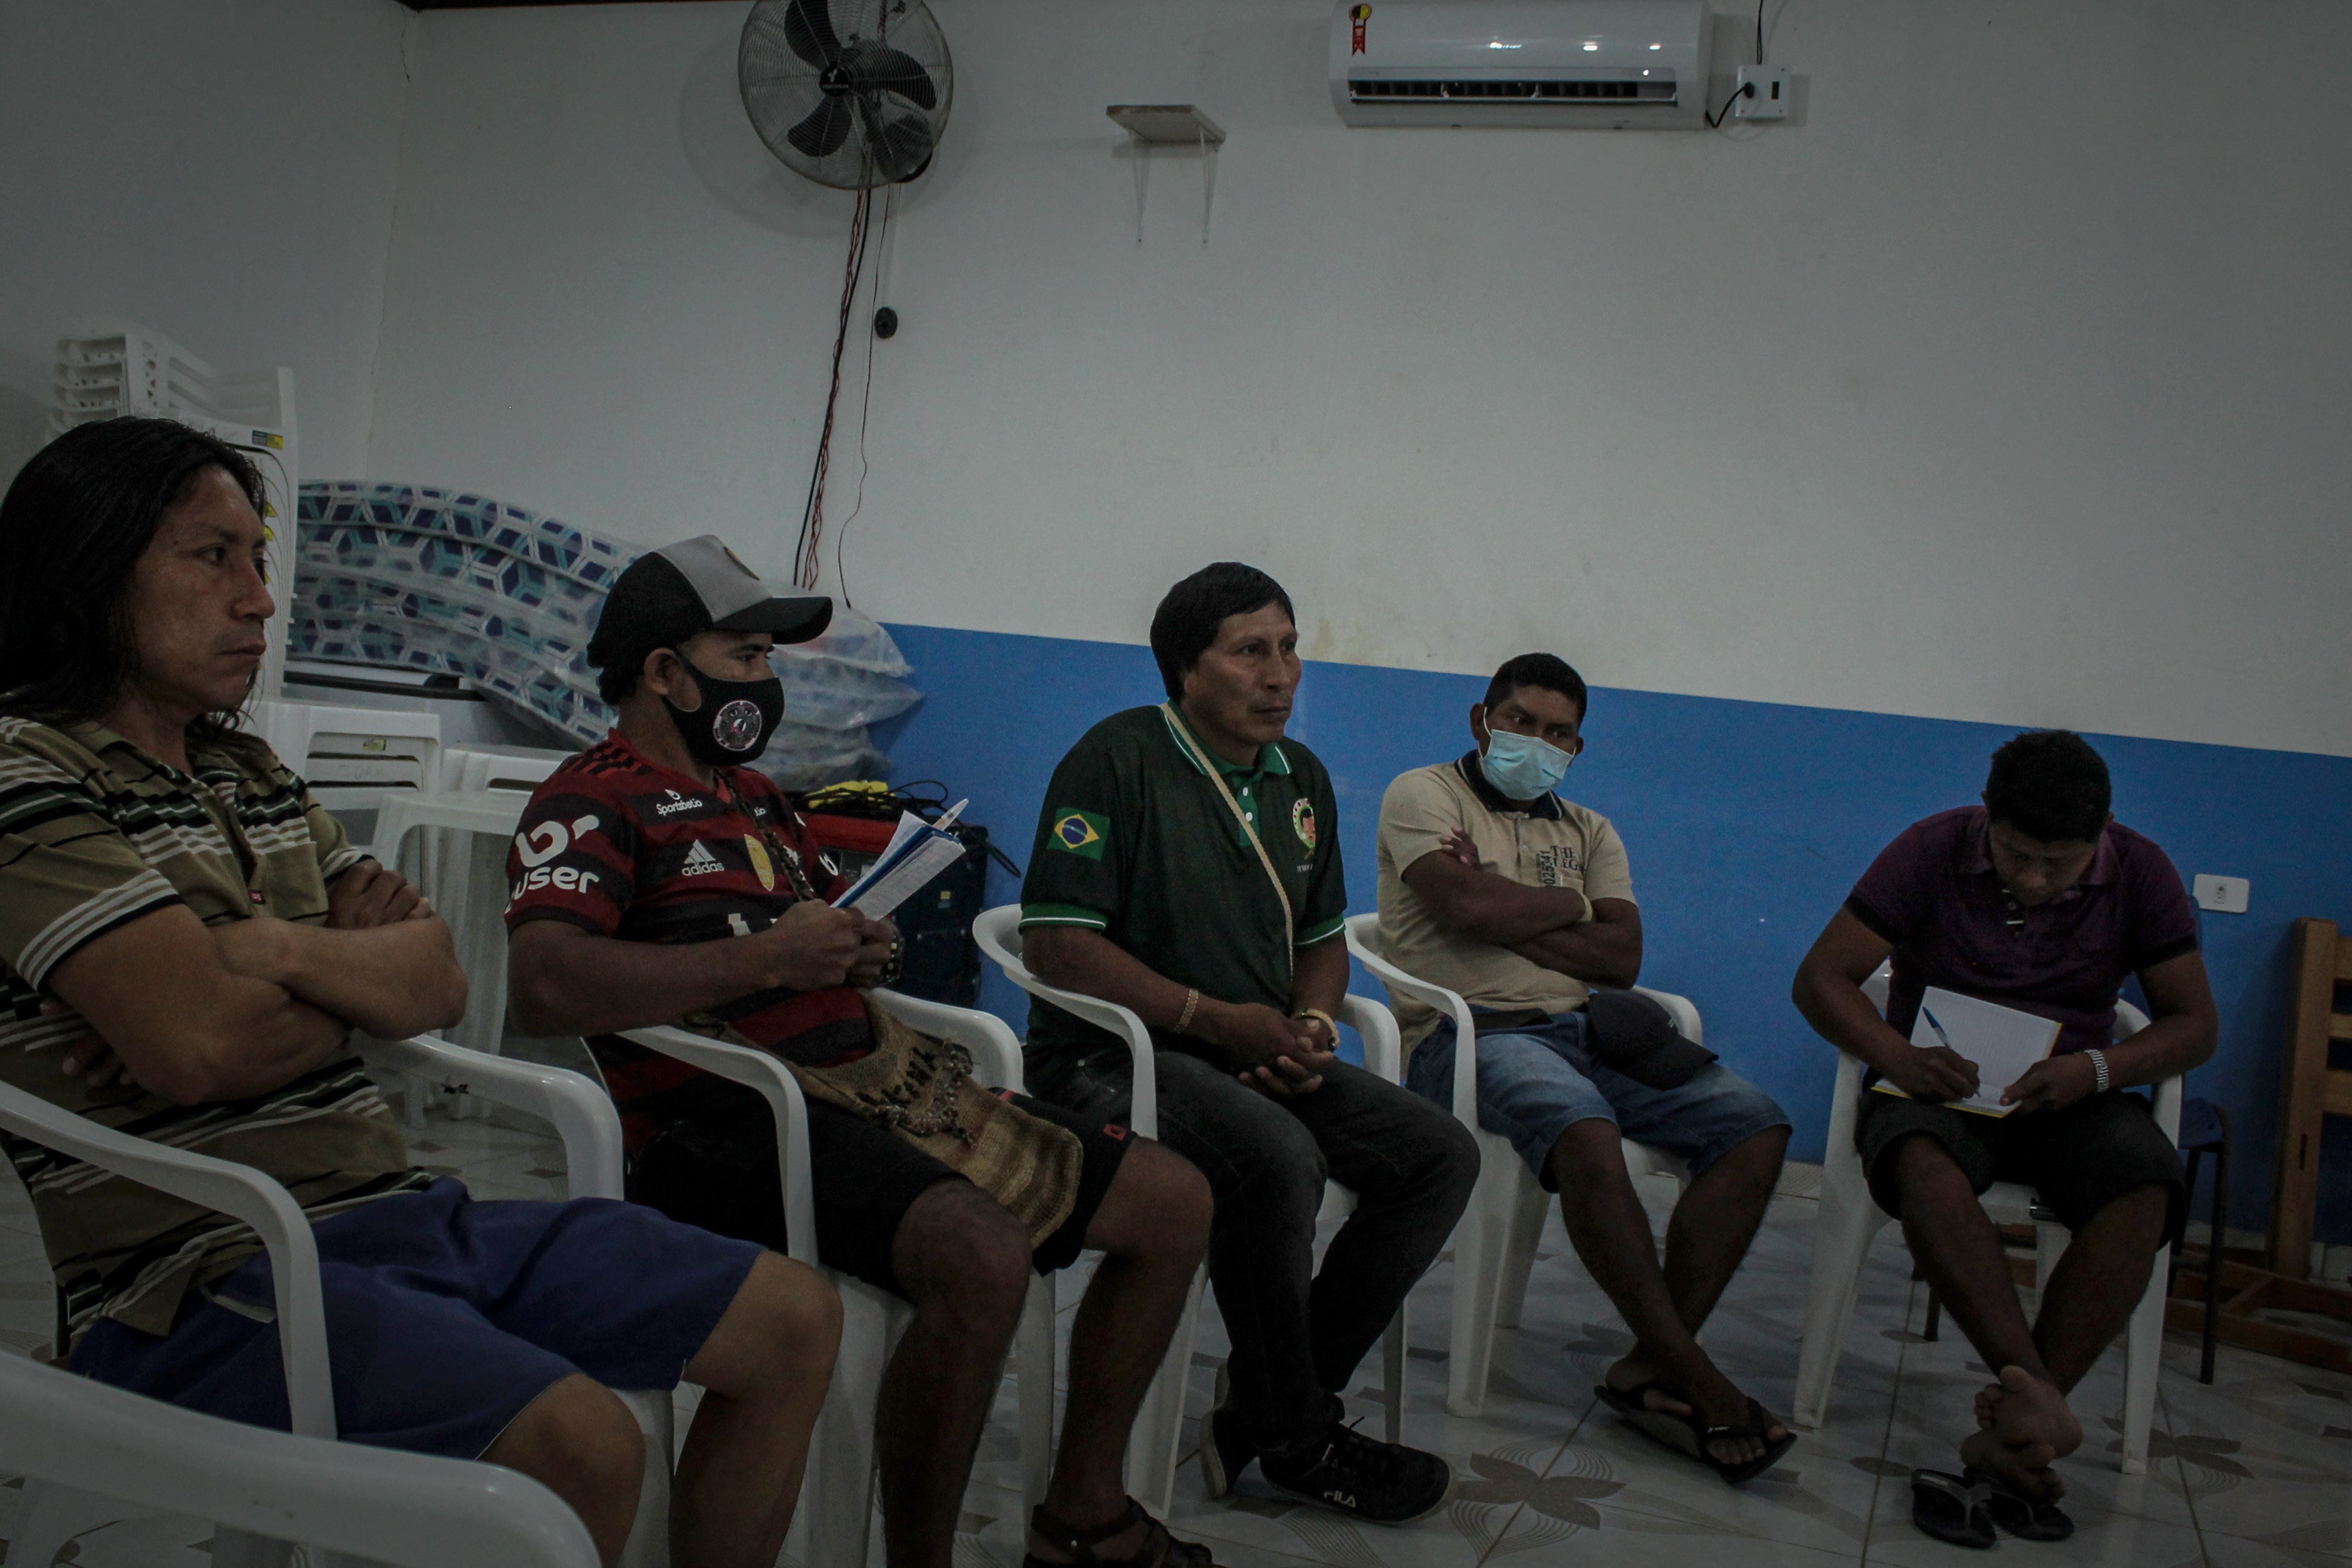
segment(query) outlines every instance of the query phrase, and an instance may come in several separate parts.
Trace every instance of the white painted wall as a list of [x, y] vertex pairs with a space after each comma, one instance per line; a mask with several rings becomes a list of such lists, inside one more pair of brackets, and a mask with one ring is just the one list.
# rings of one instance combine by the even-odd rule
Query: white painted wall
[[[2344, 532], [2352, 105], [2317, 67], [2352, 55], [2352, 10], [2338, 0], [1786, 0], [1772, 53], [1801, 73], [1802, 122], [1749, 135], [1346, 131], [1327, 102], [1323, 0], [935, 0], [961, 72], [940, 163], [899, 207], [887, 292], [906, 328], [876, 351], [866, 499], [845, 556], [857, 603], [887, 620], [1134, 642], [1165, 583], [1207, 559], [1239, 555], [1276, 571], [1297, 599], [1313, 655], [1479, 672], [1526, 646], [1553, 647], [1611, 685], [2350, 754]], [[731, 78], [737, 3], [438, 14], [427, 18], [408, 118], [370, 474], [460, 484], [641, 540], [716, 529], [781, 575], [813, 450], [848, 207], [770, 162], [743, 122]], [[1146, 244], [1135, 243], [1132, 172], [1105, 103], [1196, 100], [1230, 131], [1204, 250], [1194, 163], [1153, 167]], [[837, 443], [833, 515], [848, 512], [859, 465], [853, 438]]]
[[404, 90], [400, 43], [406, 12], [393, 0], [0, 0], [0, 475], [10, 475], [44, 441], [56, 340], [79, 317], [120, 315], [171, 336], [222, 370], [292, 366], [304, 463], [312, 472], [342, 475], [362, 470]]

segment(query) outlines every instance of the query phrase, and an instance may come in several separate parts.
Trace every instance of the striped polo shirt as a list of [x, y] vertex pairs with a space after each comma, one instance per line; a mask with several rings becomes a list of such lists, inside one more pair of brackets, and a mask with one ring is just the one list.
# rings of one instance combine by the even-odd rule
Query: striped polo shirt
[[[283, 1182], [313, 1221], [391, 1192], [422, 1190], [432, 1177], [410, 1167], [399, 1128], [357, 1058], [347, 1052], [262, 1096], [184, 1107], [129, 1085], [94, 1091], [58, 1070], [67, 1049], [87, 1028], [79, 1014], [42, 1015], [55, 967], [90, 940], [178, 904], [211, 925], [264, 916], [323, 925], [330, 881], [363, 857], [261, 739], [236, 733], [189, 745], [193, 774], [180, 772], [101, 727], [0, 717], [0, 1082], [123, 1133], [253, 1166]], [[185, 1292], [227, 1272], [261, 1245], [244, 1223], [18, 1138], [0, 1136], [0, 1143], [26, 1186], [65, 1303], [69, 1343], [100, 1314], [151, 1333], [168, 1333]]]

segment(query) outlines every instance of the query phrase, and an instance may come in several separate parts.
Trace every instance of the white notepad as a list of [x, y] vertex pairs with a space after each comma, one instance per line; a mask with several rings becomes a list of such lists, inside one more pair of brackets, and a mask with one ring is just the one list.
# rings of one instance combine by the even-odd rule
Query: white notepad
[[[2017, 1108], [2000, 1103], [2000, 1094], [2036, 1063], [2049, 1057], [2061, 1028], [2056, 1021], [1937, 988], [1927, 988], [1910, 1038], [1915, 1048], [1932, 1049], [1947, 1045], [1979, 1068], [1979, 1092], [1969, 1099], [1943, 1102], [1955, 1109], [2002, 1118]], [[1883, 1078], [1872, 1086], [1875, 1091], [1907, 1098], [1911, 1097]]]
[[962, 841], [945, 830], [951, 829], [967, 801], [960, 800], [932, 826], [909, 812], [903, 812], [893, 839], [866, 874], [835, 901], [835, 906], [854, 908], [874, 919], [885, 919], [903, 902], [969, 852]]

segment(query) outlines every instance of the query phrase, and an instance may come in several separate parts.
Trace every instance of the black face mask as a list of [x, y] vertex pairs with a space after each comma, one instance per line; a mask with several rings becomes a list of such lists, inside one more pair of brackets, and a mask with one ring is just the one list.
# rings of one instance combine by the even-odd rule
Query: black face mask
[[701, 762], [713, 767], [746, 764], [760, 757], [784, 710], [782, 680], [772, 675], [763, 680], [742, 682], [723, 680], [688, 664], [701, 694], [701, 706], [685, 709], [665, 696], [664, 702], [688, 751]]

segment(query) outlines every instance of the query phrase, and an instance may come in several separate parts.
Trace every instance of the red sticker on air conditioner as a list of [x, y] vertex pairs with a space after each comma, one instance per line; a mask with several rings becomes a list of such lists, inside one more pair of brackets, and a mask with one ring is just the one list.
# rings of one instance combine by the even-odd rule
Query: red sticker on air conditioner
[[1366, 53], [1366, 26], [1373, 7], [1367, 4], [1360, 4], [1352, 7], [1349, 14], [1352, 23], [1352, 41], [1351, 55], [1360, 55]]

